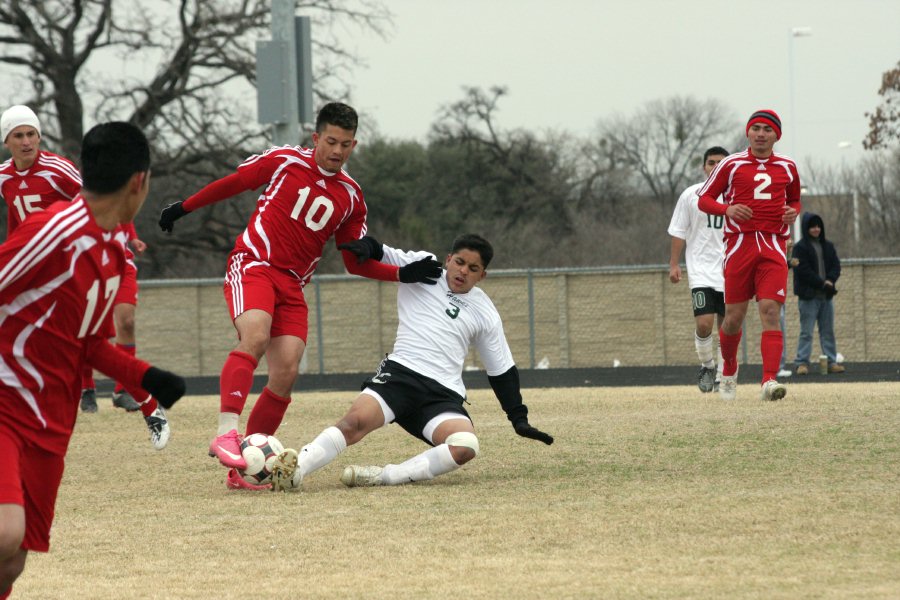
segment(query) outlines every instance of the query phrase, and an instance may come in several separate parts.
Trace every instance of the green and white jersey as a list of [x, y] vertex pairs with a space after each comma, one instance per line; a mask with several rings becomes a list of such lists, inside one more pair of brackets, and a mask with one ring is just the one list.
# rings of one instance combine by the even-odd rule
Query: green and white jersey
[[[436, 285], [418, 284], [399, 284], [397, 301], [399, 322], [394, 348], [388, 358], [438, 382], [465, 397], [466, 393], [462, 378], [463, 367], [471, 345], [475, 347], [488, 375], [499, 375], [509, 370], [515, 364], [503, 330], [501, 318], [490, 298], [477, 286], [465, 294], [455, 294], [448, 287], [445, 270]], [[383, 263], [402, 266], [433, 255], [423, 251], [406, 252], [384, 245]]]
[[[702, 212], [698, 207], [698, 192], [704, 183], [698, 183], [687, 188], [679, 197], [668, 228], [668, 235], [685, 240], [686, 244], [685, 257], [689, 287], [692, 289], [704, 287], [712, 288], [717, 291], [724, 291], [723, 261], [724, 257], [723, 232], [724, 217], [720, 215], [712, 215]], [[722, 203], [721, 197], [717, 200]]]

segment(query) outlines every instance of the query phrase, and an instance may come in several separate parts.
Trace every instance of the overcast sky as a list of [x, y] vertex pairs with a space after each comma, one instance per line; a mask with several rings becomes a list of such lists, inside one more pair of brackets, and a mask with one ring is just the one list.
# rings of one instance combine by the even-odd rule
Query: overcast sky
[[[757, 108], [772, 108], [781, 115], [785, 130], [778, 149], [800, 160], [835, 162], [859, 158], [867, 128], [865, 113], [878, 106], [881, 75], [900, 61], [900, 0], [396, 0], [384, 2], [394, 15], [394, 27], [387, 41], [373, 35], [355, 36], [345, 43], [369, 64], [355, 72], [354, 104], [376, 119], [379, 131], [387, 137], [424, 139], [440, 106], [461, 99], [463, 86], [507, 86], [509, 94], [500, 104], [499, 123], [503, 128], [560, 129], [587, 136], [599, 120], [617, 113], [627, 115], [647, 101], [678, 95], [720, 99], [743, 121]], [[810, 36], [791, 37], [794, 27], [810, 27]], [[793, 49], [794, 115], [791, 111], [791, 45]]]

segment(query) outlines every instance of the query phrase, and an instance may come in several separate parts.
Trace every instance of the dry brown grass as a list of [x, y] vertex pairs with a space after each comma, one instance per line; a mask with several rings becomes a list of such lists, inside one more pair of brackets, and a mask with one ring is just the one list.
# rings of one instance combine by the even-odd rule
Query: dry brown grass
[[[552, 448], [515, 436], [489, 390], [470, 393], [483, 455], [459, 471], [430, 482], [389, 488], [345, 489], [337, 479], [344, 464], [397, 462], [425, 448], [395, 426], [378, 431], [308, 479], [301, 494], [226, 492], [223, 469], [204, 454], [215, 424], [216, 397], [187, 397], [172, 411], [174, 434], [169, 448], [157, 454], [145, 439], [142, 419], [101, 405], [101, 413], [81, 417], [72, 442], [49, 555], [32, 554], [15, 590], [15, 598], [544, 598], [900, 598], [900, 421], [897, 384], [794, 384], [785, 402], [761, 403], [748, 383], [731, 405], [687, 387], [605, 388], [526, 390], [533, 423], [557, 437]], [[288, 445], [302, 445], [343, 413], [353, 394], [298, 392], [279, 437]]]

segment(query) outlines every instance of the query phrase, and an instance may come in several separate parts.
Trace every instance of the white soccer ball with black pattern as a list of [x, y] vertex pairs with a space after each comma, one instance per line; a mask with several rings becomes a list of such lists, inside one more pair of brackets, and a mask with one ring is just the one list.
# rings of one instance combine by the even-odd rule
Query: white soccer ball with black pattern
[[271, 482], [271, 469], [274, 461], [284, 448], [280, 441], [273, 436], [259, 433], [248, 435], [241, 443], [241, 453], [248, 466], [243, 470], [239, 470], [239, 474], [248, 482], [255, 485], [260, 485]]

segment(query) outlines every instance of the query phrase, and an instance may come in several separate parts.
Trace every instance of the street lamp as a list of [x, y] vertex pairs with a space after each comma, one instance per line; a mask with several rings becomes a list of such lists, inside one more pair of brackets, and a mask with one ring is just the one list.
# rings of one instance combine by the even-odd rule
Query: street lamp
[[794, 80], [794, 39], [798, 37], [806, 37], [812, 35], [812, 28], [807, 26], [792, 27], [789, 32], [789, 85], [790, 107], [790, 153], [792, 157], [796, 159], [795, 155], [796, 125], [795, 99]]

